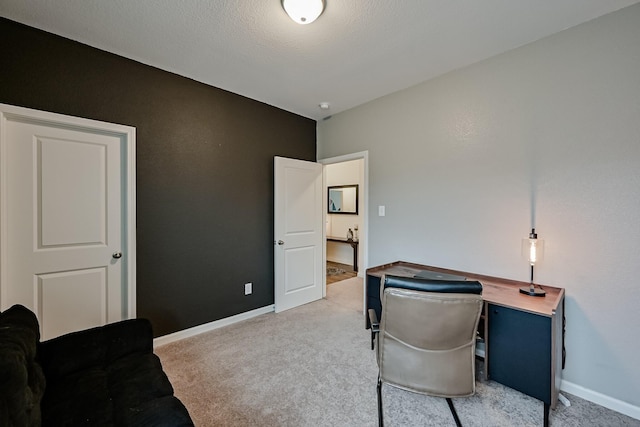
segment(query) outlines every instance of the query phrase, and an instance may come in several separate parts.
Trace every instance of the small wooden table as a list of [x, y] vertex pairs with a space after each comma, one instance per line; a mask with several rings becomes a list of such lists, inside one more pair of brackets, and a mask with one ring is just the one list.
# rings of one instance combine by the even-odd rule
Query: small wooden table
[[382, 276], [386, 274], [404, 277], [412, 277], [424, 271], [460, 276], [464, 276], [467, 280], [476, 280], [482, 283], [484, 306], [479, 332], [485, 342], [484, 372], [486, 377], [540, 400], [544, 403], [544, 426], [548, 426], [550, 407], [555, 408], [557, 404], [562, 372], [564, 365], [564, 303], [565, 289], [543, 285], [546, 297], [534, 297], [520, 293], [518, 288], [530, 285], [524, 282], [418, 264], [397, 261], [392, 263], [366, 269], [366, 302], [365, 317], [366, 327], [369, 328], [367, 309], [373, 308], [381, 318], [380, 283]]
[[353, 270], [358, 273], [358, 246], [359, 242], [356, 240], [338, 237], [328, 236], [327, 235], [326, 240], [329, 241], [350, 244], [353, 249]]

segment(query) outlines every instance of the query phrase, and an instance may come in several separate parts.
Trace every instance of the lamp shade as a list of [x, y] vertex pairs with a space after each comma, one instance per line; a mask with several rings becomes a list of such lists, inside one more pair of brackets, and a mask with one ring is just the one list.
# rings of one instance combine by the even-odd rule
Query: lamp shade
[[522, 255], [526, 258], [530, 265], [530, 286], [520, 288], [520, 293], [531, 296], [544, 297], [546, 293], [541, 287], [534, 287], [534, 265], [540, 262], [543, 257], [544, 241], [539, 239], [537, 234], [534, 228], [532, 228], [527, 239], [522, 239]]
[[538, 239], [534, 229], [533, 228], [531, 233], [530, 233], [528, 238], [522, 240], [522, 254], [524, 258], [526, 258], [530, 265], [534, 265], [538, 263], [542, 260], [544, 253], [544, 240]]
[[282, 4], [283, 8], [293, 21], [299, 24], [309, 24], [316, 20], [323, 12], [325, 5], [324, 0], [282, 0]]

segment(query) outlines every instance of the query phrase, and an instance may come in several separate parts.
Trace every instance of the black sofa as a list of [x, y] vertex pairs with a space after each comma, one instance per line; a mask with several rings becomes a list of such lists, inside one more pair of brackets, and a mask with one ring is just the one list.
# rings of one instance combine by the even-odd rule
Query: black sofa
[[185, 406], [173, 395], [173, 388], [163, 370], [159, 359], [153, 352], [153, 339], [150, 322], [145, 319], [127, 320], [65, 335], [40, 343], [39, 325], [35, 314], [23, 306], [15, 305], [0, 314], [0, 427], [45, 426], [194, 426]]

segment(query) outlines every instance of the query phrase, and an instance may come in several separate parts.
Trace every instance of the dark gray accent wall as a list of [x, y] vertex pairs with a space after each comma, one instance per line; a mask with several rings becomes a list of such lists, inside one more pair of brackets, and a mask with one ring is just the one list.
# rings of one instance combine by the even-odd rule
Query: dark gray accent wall
[[[151, 319], [156, 337], [268, 305], [273, 303], [273, 156], [279, 156], [316, 161], [316, 122], [271, 106], [8, 20], [0, 18], [0, 102], [42, 110], [133, 126], [137, 129], [137, 314]], [[244, 296], [244, 282], [253, 282], [253, 295]]]

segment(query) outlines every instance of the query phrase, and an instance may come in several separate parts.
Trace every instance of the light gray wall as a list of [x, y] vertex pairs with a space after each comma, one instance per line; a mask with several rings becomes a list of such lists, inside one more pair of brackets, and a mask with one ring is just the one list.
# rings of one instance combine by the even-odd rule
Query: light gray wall
[[[318, 159], [369, 150], [370, 265], [403, 260], [528, 281], [528, 265], [521, 255], [521, 241], [534, 225], [545, 245], [545, 258], [536, 269], [536, 282], [567, 288], [567, 364], [563, 376], [565, 383], [639, 407], [640, 399], [640, 245], [640, 5], [636, 5], [337, 115], [318, 124]], [[386, 217], [377, 217], [378, 205], [386, 205]]]

